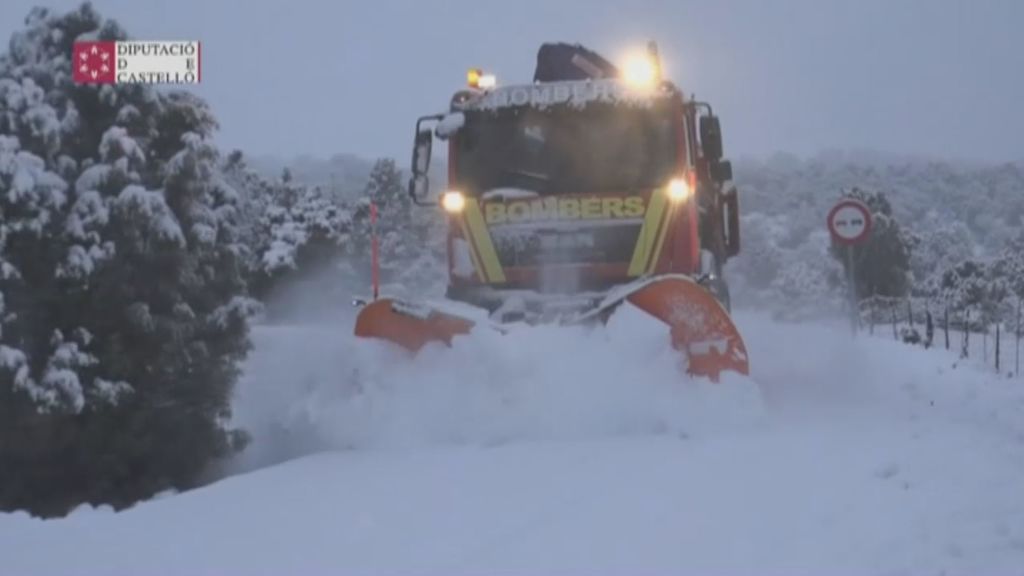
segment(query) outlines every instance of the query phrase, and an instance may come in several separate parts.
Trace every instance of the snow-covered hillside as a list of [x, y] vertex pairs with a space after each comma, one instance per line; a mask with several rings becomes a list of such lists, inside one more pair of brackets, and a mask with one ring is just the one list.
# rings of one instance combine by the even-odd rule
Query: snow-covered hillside
[[880, 338], [851, 339], [842, 325], [783, 325], [756, 314], [738, 315], [751, 352], [753, 375], [713, 385], [682, 380], [657, 326], [629, 310], [605, 332], [580, 333], [552, 330], [466, 340], [456, 350], [428, 349], [415, 367], [376, 343], [355, 343], [339, 326], [265, 328], [257, 336], [257, 351], [237, 400], [237, 418], [257, 435], [248, 468], [306, 451], [328, 450], [223, 480], [203, 489], [146, 503], [121, 514], [84, 508], [59, 521], [38, 521], [21, 514], [0, 515], [3, 572], [12, 574], [105, 573], [130, 574], [635, 573], [1021, 574], [1024, 561], [1024, 391], [1019, 380], [1006, 380], [956, 362], [943, 351], [923, 351]]

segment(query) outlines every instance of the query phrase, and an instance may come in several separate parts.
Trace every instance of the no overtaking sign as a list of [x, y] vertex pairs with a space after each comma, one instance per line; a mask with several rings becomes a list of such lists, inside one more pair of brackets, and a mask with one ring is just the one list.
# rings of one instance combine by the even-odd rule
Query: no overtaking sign
[[854, 253], [854, 245], [864, 242], [870, 234], [872, 225], [871, 212], [868, 206], [859, 200], [847, 198], [839, 201], [830, 211], [827, 218], [827, 224], [834, 243], [845, 246], [847, 264], [846, 269], [849, 294], [849, 308], [851, 324], [854, 334], [858, 331], [860, 322], [859, 307], [856, 285], [856, 275]]
[[867, 205], [856, 199], [844, 199], [837, 203], [828, 214], [827, 223], [833, 239], [838, 243], [846, 245], [853, 245], [858, 244], [866, 240], [870, 233], [872, 223], [870, 210]]

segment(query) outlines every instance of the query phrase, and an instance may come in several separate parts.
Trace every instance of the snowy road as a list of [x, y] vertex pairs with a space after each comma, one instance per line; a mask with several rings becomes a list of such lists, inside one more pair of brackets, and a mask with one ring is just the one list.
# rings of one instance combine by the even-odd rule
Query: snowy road
[[[852, 345], [841, 327], [780, 325], [759, 316], [739, 316], [752, 356], [753, 377], [714, 386], [679, 383], [673, 357], [652, 344], [663, 336], [628, 315], [609, 332], [571, 337], [556, 331], [467, 343], [460, 351], [428, 351], [417, 369], [400, 363], [386, 350], [362, 347], [357, 360], [343, 354], [352, 344], [326, 330], [279, 328], [261, 332], [251, 372], [239, 398], [239, 419], [258, 429], [254, 465], [304, 446], [356, 447], [317, 454], [229, 479], [187, 494], [157, 500], [121, 514], [82, 509], [63, 521], [41, 522], [19, 515], [0, 516], [0, 550], [5, 574], [119, 573], [123, 574], [438, 573], [635, 573], [1024, 574], [1024, 382], [996, 377], [966, 366], [951, 370], [952, 357], [866, 337]], [[292, 441], [274, 444], [258, 426], [283, 413], [289, 405]], [[357, 369], [361, 394], [337, 392]], [[296, 405], [301, 390], [316, 392]]]

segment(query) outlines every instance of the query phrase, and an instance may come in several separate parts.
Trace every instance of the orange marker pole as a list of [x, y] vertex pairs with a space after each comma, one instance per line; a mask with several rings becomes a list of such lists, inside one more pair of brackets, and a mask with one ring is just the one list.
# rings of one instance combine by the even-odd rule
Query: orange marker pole
[[370, 206], [371, 240], [371, 271], [372, 277], [373, 299], [377, 301], [379, 294], [379, 257], [377, 227], [377, 208], [375, 203], [371, 201]]

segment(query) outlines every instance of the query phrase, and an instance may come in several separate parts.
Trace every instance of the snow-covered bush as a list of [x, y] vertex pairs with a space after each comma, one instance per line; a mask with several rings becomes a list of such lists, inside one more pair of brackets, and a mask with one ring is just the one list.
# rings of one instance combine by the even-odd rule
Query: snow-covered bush
[[245, 249], [244, 260], [246, 277], [254, 296], [267, 299], [280, 288], [318, 273], [337, 264], [345, 256], [352, 216], [349, 207], [330, 195], [322, 187], [296, 183], [287, 174], [276, 180], [268, 180], [248, 168], [240, 152], [235, 152], [223, 167], [226, 177], [239, 192], [242, 225], [240, 231]]
[[748, 308], [766, 308], [784, 316], [794, 318], [834, 313], [844, 305], [843, 267], [828, 254], [829, 242], [827, 233], [820, 230], [815, 231], [805, 230], [806, 240], [796, 241], [792, 238], [794, 227], [793, 219], [787, 215], [770, 215], [752, 212], [742, 217], [743, 248], [740, 255], [727, 266], [726, 275], [733, 285], [734, 302]]
[[122, 39], [127, 36], [114, 21], [102, 19], [89, 4], [63, 15], [35, 8], [0, 60], [0, 423], [0, 469], [18, 474], [0, 474], [0, 509], [25, 508], [40, 514], [60, 514], [82, 501], [124, 506], [163, 490], [192, 486], [211, 459], [228, 454], [242, 444], [243, 435], [226, 428], [231, 390], [249, 345], [246, 316], [252, 312], [242, 275], [236, 192], [220, 177], [218, 152], [208, 139], [217, 125], [205, 104], [193, 95], [136, 85], [73, 85], [69, 59], [75, 39]]

